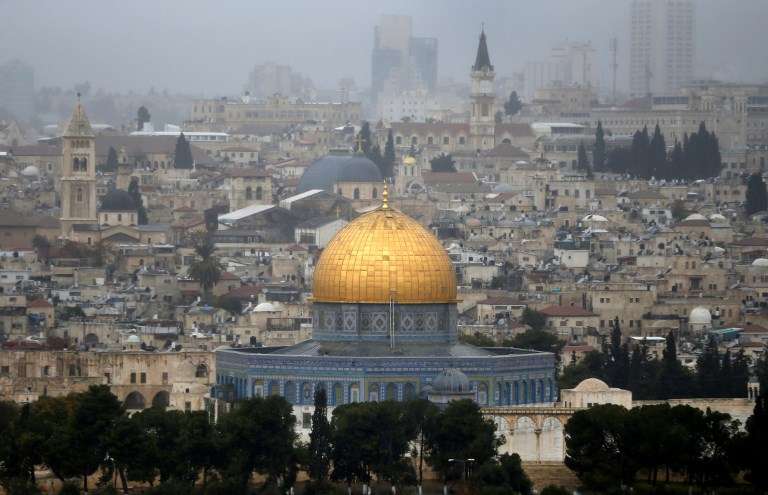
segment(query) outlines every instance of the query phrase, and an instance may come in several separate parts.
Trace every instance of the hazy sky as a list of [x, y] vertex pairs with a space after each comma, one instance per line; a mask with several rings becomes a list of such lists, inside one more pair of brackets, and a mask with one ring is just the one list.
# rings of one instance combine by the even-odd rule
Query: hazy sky
[[[0, 62], [19, 57], [35, 67], [37, 86], [56, 85], [67, 87], [87, 79], [94, 87], [117, 91], [157, 89], [213, 95], [240, 93], [252, 65], [269, 61], [281, 61], [310, 76], [319, 87], [333, 87], [339, 78], [352, 75], [361, 86], [370, 85], [370, 58], [375, 20], [382, 13], [413, 15], [414, 35], [438, 37], [440, 45], [439, 78], [467, 79], [481, 23], [485, 22], [492, 59], [498, 74], [505, 75], [522, 68], [526, 61], [545, 57], [552, 43], [566, 39], [591, 41], [598, 51], [598, 61], [607, 82], [609, 37], [616, 34], [620, 40], [620, 85], [626, 80], [628, 15], [629, 0], [394, 0], [370, 2], [357, 0], [0, 0], [0, 47]], [[727, 79], [768, 80], [768, 29], [768, 0], [697, 0], [697, 76]]]

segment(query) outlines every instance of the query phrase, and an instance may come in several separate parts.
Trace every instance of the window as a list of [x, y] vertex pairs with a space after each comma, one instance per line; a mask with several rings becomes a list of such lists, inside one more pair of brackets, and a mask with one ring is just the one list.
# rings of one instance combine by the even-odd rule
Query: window
[[185, 411], [187, 412], [191, 412], [192, 408], [191, 403], [190, 401], [185, 401]]
[[251, 200], [252, 198], [252, 189], [250, 186], [246, 188], [245, 194], [246, 200]]
[[135, 372], [131, 372], [130, 377], [130, 382], [131, 384], [135, 384], [136, 382], [136, 374]]
[[372, 190], [372, 197], [373, 199], [377, 199], [378, 195], [378, 192], [376, 187], [375, 186]]
[[256, 200], [262, 200], [263, 195], [263, 191], [261, 186], [258, 186], [256, 189]]
[[400, 145], [402, 144], [402, 136], [396, 136], [395, 140], [395, 144]]
[[443, 139], [443, 145], [449, 145], [450, 143], [450, 138], [448, 136], [444, 136]]
[[83, 189], [80, 187], [79, 186], [76, 190], [76, 201], [79, 202], [83, 202]]
[[162, 375], [162, 384], [165, 385], [168, 383], [168, 372], [163, 372]]
[[310, 413], [303, 413], [302, 416], [302, 428], [306, 429], [310, 429], [312, 421], [311, 422], [312, 416]]
[[355, 188], [353, 192], [353, 199], [357, 200], [360, 199], [360, 192], [359, 188]]
[[111, 373], [107, 373], [109, 372], [105, 373], [104, 372], [104, 376], [107, 384], [112, 384], [112, 380]]
[[49, 366], [43, 366], [41, 370], [41, 375], [46, 377], [49, 376], [49, 372], [50, 368]]

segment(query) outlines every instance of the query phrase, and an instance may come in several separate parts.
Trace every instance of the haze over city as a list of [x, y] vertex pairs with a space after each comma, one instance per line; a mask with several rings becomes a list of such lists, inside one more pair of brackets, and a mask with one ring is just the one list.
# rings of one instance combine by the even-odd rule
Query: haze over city
[[[495, 48], [494, 57], [498, 72], [504, 76], [521, 69], [527, 61], [543, 57], [553, 43], [565, 40], [591, 41], [597, 51], [602, 83], [609, 83], [609, 38], [619, 37], [620, 87], [626, 87], [628, 46], [628, 0], [493, 0], [474, 2], [459, 0], [395, 0], [383, 3], [337, 0], [318, 2], [310, 0], [270, 1], [230, 0], [222, 4], [200, 0], [179, 3], [144, 0], [117, 3], [94, 0], [80, 0], [74, 3], [49, 0], [31, 2], [2, 0], [0, 7], [6, 19], [19, 19], [0, 30], [0, 41], [5, 47], [0, 62], [18, 57], [35, 67], [38, 86], [68, 86], [87, 80], [95, 87], [118, 91], [145, 91], [152, 88], [210, 95], [239, 93], [252, 65], [268, 62], [284, 63], [312, 78], [321, 87], [334, 87], [338, 78], [352, 76], [360, 86], [370, 85], [369, 60], [373, 42], [372, 29], [381, 14], [412, 15], [415, 34], [439, 38], [439, 77], [461, 80], [465, 75], [479, 27], [484, 22]], [[698, 12], [696, 31], [696, 75], [702, 77], [756, 82], [768, 79], [768, 54], [763, 48], [768, 42], [768, 34], [763, 24], [768, 8], [764, 0], [696, 0]]]

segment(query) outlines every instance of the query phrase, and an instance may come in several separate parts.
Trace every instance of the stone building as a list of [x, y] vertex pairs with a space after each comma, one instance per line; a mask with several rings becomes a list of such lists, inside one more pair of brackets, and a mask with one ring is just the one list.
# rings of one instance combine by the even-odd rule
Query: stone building
[[383, 206], [350, 222], [326, 247], [313, 273], [312, 339], [287, 348], [221, 348], [217, 350], [217, 381], [215, 398], [236, 400], [278, 393], [295, 405], [299, 415], [312, 404], [315, 389], [326, 388], [331, 406], [363, 401], [401, 400], [429, 394], [436, 376], [446, 369], [456, 368], [468, 377], [473, 398], [481, 405], [542, 404], [552, 403], [556, 397], [553, 354], [509, 348], [483, 349], [459, 343], [457, 337], [456, 279], [453, 266], [444, 249], [431, 234], [413, 220], [389, 206], [385, 194]]
[[[204, 351], [161, 352], [127, 351], [15, 350], [3, 349], [0, 353], [0, 399], [21, 402], [31, 402], [42, 396], [60, 396], [85, 390], [91, 385], [107, 385], [128, 410], [139, 410], [153, 405], [170, 407], [181, 410], [199, 410], [204, 408], [203, 396], [207, 393], [215, 372], [215, 363], [210, 352]], [[137, 343], [139, 338], [133, 334]]]

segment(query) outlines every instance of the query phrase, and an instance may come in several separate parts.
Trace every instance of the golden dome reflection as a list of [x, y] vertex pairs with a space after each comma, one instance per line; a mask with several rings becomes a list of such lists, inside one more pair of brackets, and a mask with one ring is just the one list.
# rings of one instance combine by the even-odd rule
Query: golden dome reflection
[[314, 273], [313, 300], [318, 302], [389, 303], [391, 299], [400, 304], [449, 303], [456, 302], [457, 290], [453, 266], [443, 247], [433, 235], [408, 216], [385, 205], [354, 220], [339, 232], [326, 247], [319, 260]]

